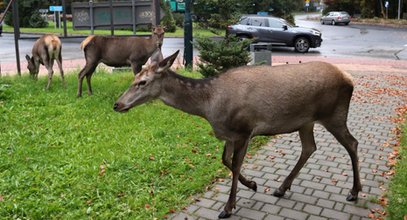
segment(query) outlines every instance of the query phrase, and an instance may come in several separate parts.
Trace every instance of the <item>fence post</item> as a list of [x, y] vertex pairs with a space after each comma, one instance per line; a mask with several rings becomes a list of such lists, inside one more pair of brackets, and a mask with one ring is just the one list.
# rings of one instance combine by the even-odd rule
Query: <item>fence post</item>
[[17, 71], [19, 76], [21, 76], [20, 56], [19, 53], [19, 44], [20, 32], [19, 25], [18, 6], [18, 0], [14, 0], [13, 5], [13, 19], [14, 33], [15, 49], [16, 53]]
[[135, 12], [136, 14], [135, 9], [135, 0], [130, 1], [132, 2], [132, 20], [133, 30], [133, 34], [136, 35], [136, 16]]
[[191, 7], [191, 0], [185, 0], [185, 5], [184, 24], [184, 54], [185, 66], [192, 69], [193, 67], [193, 50], [192, 43], [193, 39], [192, 32], [192, 26]]
[[63, 14], [63, 18], [64, 34], [65, 39], [67, 36], [67, 29], [66, 14], [66, 5], [65, 0], [62, 0]]
[[94, 25], [93, 21], [94, 23], [93, 16], [93, 0], [89, 0], [89, 7], [90, 13], [89, 12], [90, 16], [91, 34], [93, 35], [94, 33]]

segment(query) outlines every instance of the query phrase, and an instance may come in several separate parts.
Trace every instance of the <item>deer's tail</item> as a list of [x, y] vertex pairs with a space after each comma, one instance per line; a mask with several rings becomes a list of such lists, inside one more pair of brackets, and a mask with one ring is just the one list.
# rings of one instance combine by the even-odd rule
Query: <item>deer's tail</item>
[[92, 40], [95, 36], [93, 35], [91, 35], [89, 36], [83, 40], [80, 46], [81, 50], [84, 50], [86, 47]]

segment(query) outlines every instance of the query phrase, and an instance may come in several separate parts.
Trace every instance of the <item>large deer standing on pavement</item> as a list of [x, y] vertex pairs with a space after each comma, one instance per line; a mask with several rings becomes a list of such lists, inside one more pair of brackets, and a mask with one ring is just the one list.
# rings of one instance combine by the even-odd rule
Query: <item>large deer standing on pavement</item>
[[272, 135], [299, 131], [302, 147], [301, 156], [294, 168], [279, 188], [275, 190], [274, 196], [281, 197], [291, 186], [294, 179], [307, 160], [316, 149], [313, 133], [314, 123], [321, 123], [345, 147], [351, 158], [353, 170], [353, 187], [347, 197], [348, 201], [356, 200], [361, 187], [358, 166], [357, 148], [358, 142], [349, 132], [346, 124], [350, 101], [354, 87], [351, 76], [330, 64], [322, 62], [311, 62], [303, 64], [272, 67], [266, 66], [248, 66], [232, 69], [218, 77], [203, 79], [192, 79], [181, 76], [170, 70], [170, 67], [178, 55], [178, 51], [158, 63], [154, 62], [145, 68], [138, 74], [128, 90], [117, 101], [114, 106], [114, 111], [125, 112], [134, 107], [153, 99], [159, 99], [168, 105], [188, 113], [204, 117], [211, 125], [217, 138], [221, 139], [226, 141], [222, 158], [224, 165], [231, 170], [233, 175], [231, 192], [228, 201], [218, 218], [226, 218], [230, 216], [236, 203], [237, 180], [247, 187], [256, 191], [257, 187], [256, 183], [245, 178], [240, 172], [250, 139], [257, 135]]

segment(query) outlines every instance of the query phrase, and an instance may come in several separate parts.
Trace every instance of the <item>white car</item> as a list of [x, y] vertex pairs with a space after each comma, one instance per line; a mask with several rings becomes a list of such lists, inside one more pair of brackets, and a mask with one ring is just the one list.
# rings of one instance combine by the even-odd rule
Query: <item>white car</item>
[[342, 23], [343, 24], [347, 25], [350, 23], [351, 19], [351, 17], [347, 12], [343, 11], [332, 11], [321, 17], [320, 22], [321, 20], [321, 24], [329, 24], [334, 25]]

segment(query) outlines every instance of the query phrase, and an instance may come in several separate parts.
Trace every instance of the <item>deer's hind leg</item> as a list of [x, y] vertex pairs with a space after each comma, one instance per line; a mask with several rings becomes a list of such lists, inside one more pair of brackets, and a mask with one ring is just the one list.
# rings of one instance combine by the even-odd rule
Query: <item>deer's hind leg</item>
[[56, 60], [57, 63], [59, 68], [62, 80], [62, 83], [65, 88], [66, 86], [66, 85], [64, 77], [64, 73], [62, 65], [62, 58], [61, 53], [62, 47], [59, 52], [58, 57]]
[[357, 153], [358, 146], [358, 142], [350, 133], [346, 124], [346, 116], [345, 119], [334, 117], [329, 120], [324, 120], [322, 123], [325, 128], [331, 133], [333, 134], [340, 144], [344, 146], [350, 156], [352, 164], [353, 172], [353, 187], [345, 200], [349, 201], [353, 201], [357, 200], [358, 196], [358, 192], [362, 190], [359, 173], [359, 165]]
[[302, 151], [299, 159], [293, 170], [291, 172], [286, 178], [280, 187], [274, 191], [273, 195], [277, 197], [281, 197], [285, 195], [286, 190], [290, 189], [291, 186], [294, 179], [298, 174], [301, 169], [312, 154], [316, 149], [316, 147], [313, 133], [314, 123], [309, 123], [299, 129], [299, 134], [302, 146]]

